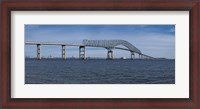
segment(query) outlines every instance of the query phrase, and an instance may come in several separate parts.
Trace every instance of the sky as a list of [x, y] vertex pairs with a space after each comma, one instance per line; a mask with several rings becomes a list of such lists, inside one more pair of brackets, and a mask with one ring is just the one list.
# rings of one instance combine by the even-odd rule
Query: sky
[[[175, 25], [25, 25], [25, 41], [46, 42], [59, 42], [81, 44], [84, 39], [93, 40], [110, 40], [115, 39], [126, 40], [140, 50], [144, 54], [157, 58], [162, 58], [175, 59]], [[50, 56], [57, 57], [61, 57], [61, 46], [51, 45], [42, 45], [41, 48], [41, 53], [42, 57], [46, 57]], [[103, 48], [86, 47], [86, 57], [97, 57], [106, 58], [107, 54], [107, 49]], [[79, 47], [72, 47], [66, 46], [66, 52], [67, 58], [72, 57], [78, 57], [79, 51]], [[25, 45], [25, 56], [36, 57], [36, 45]], [[114, 49], [113, 52], [114, 58], [126, 57], [129, 58], [131, 52], [122, 50]], [[126, 47], [122, 46], [117, 46], [120, 47]]]

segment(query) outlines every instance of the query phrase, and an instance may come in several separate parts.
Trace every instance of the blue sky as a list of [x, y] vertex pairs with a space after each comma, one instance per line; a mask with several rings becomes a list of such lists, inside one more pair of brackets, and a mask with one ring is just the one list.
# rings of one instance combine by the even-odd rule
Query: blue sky
[[[155, 57], [160, 58], [166, 58], [175, 59], [175, 25], [25, 25], [25, 41], [51, 42], [55, 42], [76, 43], [82, 43], [82, 40], [86, 39], [91, 40], [103, 40], [120, 39], [128, 41], [142, 51], [142, 53]], [[43, 45], [41, 49], [42, 49], [42, 56], [45, 57], [52, 56], [57, 57], [61, 57], [61, 46], [47, 46]], [[86, 47], [86, 57], [103, 57], [105, 58], [107, 54], [107, 50], [104, 48], [98, 48]], [[25, 56], [36, 57], [36, 46], [32, 45], [25, 45]], [[67, 57], [78, 57], [78, 47], [66, 47], [66, 51]], [[124, 57], [130, 57], [130, 52], [121, 50], [113, 50], [115, 58]]]

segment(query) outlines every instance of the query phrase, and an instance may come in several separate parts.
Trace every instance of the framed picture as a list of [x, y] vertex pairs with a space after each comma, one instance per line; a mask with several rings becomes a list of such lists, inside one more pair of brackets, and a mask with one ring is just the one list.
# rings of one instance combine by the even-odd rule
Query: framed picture
[[148, 109], [200, 109], [200, 96], [198, 93], [200, 89], [199, 64], [199, 1], [177, 0], [164, 1], [156, 0], [120, 0], [114, 1], [110, 0], [106, 1], [76, 0], [75, 1], [69, 0], [49, 1], [43, 0], [37, 1], [29, 0], [27, 1], [15, 0], [1, 2], [1, 76], [1, 107], [4, 108], [125, 108]]

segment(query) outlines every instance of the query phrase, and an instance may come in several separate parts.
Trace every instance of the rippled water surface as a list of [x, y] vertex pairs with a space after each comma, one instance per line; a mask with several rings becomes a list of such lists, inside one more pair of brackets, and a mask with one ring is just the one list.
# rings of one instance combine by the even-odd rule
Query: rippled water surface
[[175, 61], [173, 60], [119, 60], [121, 59], [111, 60], [98, 59], [94, 60], [82, 60], [70, 59], [66, 60], [58, 59], [44, 59], [40, 60], [32, 59], [26, 59], [25, 64], [25, 83], [28, 84], [175, 84]]

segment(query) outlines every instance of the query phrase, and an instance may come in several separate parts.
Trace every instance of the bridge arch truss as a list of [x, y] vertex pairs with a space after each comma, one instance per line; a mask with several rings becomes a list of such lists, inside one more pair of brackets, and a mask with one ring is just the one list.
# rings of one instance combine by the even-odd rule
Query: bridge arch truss
[[124, 40], [83, 40], [83, 44], [86, 46], [97, 47], [101, 47], [105, 48], [109, 50], [111, 50], [118, 47], [115, 46], [122, 45], [124, 46], [129, 49], [126, 50], [133, 52], [140, 54], [141, 54], [141, 51], [130, 43]]

